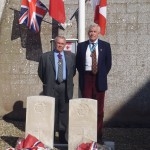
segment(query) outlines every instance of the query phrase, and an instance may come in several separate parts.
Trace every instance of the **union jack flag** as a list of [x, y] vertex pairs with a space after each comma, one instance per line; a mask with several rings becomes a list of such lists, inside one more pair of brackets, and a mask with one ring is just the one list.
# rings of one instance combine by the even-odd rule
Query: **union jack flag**
[[45, 5], [38, 0], [22, 0], [21, 7], [20, 15], [19, 24], [25, 24], [28, 28], [32, 30], [32, 31], [39, 32], [40, 27], [42, 20], [44, 17], [47, 11], [47, 9]]

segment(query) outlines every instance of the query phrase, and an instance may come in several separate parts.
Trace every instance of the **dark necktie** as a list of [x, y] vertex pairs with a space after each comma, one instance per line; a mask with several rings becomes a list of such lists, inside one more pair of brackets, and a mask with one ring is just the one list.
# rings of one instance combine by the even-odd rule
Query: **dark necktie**
[[59, 83], [63, 82], [63, 61], [62, 56], [59, 52], [58, 57], [58, 74], [57, 79]]
[[[92, 60], [92, 73], [95, 74], [97, 73], [97, 68], [96, 55], [96, 49], [94, 49], [91, 54]], [[92, 49], [94, 47], [94, 43], [92, 43]]]

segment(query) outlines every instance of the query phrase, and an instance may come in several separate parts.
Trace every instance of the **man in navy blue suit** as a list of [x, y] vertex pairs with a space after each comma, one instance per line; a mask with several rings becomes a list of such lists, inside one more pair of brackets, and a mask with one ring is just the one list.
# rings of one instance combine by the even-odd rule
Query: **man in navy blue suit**
[[[79, 73], [79, 87], [83, 98], [89, 98], [96, 99], [98, 103], [98, 110], [97, 135], [97, 141], [98, 143], [102, 143], [102, 131], [103, 126], [104, 106], [104, 102], [105, 92], [107, 89], [107, 76], [111, 68], [112, 61], [111, 58], [111, 49], [110, 44], [106, 42], [99, 39], [98, 40], [98, 36], [100, 32], [100, 27], [95, 24], [90, 26], [88, 32], [89, 40], [79, 43], [77, 47], [76, 64], [77, 69]], [[96, 72], [93, 72], [92, 67], [92, 55], [95, 51], [96, 53], [96, 62], [97, 68]]]

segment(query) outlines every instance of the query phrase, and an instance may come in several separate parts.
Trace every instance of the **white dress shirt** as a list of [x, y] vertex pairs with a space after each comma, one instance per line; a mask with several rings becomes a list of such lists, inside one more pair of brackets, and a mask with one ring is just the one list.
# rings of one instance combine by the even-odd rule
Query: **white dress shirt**
[[[92, 62], [91, 51], [89, 45], [88, 46], [86, 51], [86, 55], [85, 66], [85, 70], [87, 71], [91, 71], [92, 69]], [[98, 63], [98, 45], [97, 43], [96, 50], [96, 59]], [[95, 44], [99, 41], [97, 40], [94, 42], [89, 41], [89, 42], [91, 45], [92, 48], [92, 43], [96, 43]]]

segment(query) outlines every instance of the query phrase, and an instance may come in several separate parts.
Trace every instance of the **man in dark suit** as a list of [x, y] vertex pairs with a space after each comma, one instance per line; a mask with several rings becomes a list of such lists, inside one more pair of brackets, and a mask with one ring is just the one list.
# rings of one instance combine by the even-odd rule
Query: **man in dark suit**
[[[89, 98], [96, 99], [98, 103], [98, 110], [97, 135], [97, 141], [98, 143], [102, 143], [102, 129], [103, 125], [104, 107], [104, 100], [105, 92], [107, 89], [107, 76], [111, 68], [111, 51], [110, 44], [99, 39], [98, 38], [99, 32], [100, 34], [100, 29], [98, 25], [95, 24], [90, 26], [88, 32], [89, 40], [79, 43], [77, 47], [76, 64], [77, 69], [79, 73], [79, 87], [83, 98]], [[96, 66], [94, 66], [94, 52], [96, 56]], [[91, 68], [96, 68], [96, 70], [95, 70]]]
[[59, 141], [62, 143], [66, 143], [65, 134], [68, 124], [68, 110], [69, 104], [68, 106], [69, 99], [72, 99], [73, 95], [73, 86], [74, 88], [73, 80], [73, 76], [74, 78], [76, 68], [75, 67], [75, 54], [63, 50], [66, 44], [66, 40], [65, 37], [61, 36], [57, 36], [55, 39], [55, 47], [53, 51], [47, 52], [42, 55], [40, 59], [38, 70], [38, 74], [40, 78], [43, 83], [43, 94], [47, 96], [55, 97], [55, 132], [58, 131], [59, 133]]

